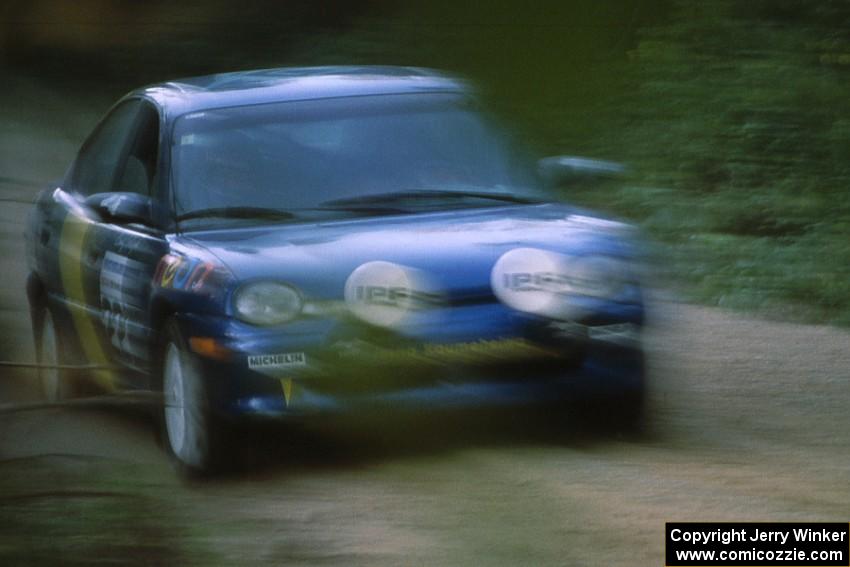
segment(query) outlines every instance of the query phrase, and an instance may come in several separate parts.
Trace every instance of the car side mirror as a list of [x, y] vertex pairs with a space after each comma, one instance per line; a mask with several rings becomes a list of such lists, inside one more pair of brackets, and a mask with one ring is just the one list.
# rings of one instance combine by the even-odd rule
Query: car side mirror
[[152, 223], [154, 203], [151, 198], [137, 193], [125, 192], [110, 192], [93, 194], [85, 199], [85, 204], [106, 219], [122, 223], [139, 223], [147, 225]]
[[620, 177], [628, 171], [625, 165], [616, 162], [573, 156], [551, 156], [543, 158], [538, 161], [538, 172], [545, 182], [551, 186], [565, 185], [597, 179]]

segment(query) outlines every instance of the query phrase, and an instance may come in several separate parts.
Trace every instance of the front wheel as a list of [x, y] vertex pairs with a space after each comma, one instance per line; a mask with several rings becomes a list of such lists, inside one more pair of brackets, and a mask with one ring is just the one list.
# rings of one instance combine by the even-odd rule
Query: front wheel
[[646, 407], [647, 395], [647, 377], [643, 352], [637, 349], [619, 351], [611, 350], [597, 354], [591, 363], [595, 369], [594, 373], [572, 383], [563, 400], [555, 404], [557, 419], [565, 419], [570, 428], [579, 425], [583, 430], [640, 440], [649, 433]]
[[601, 398], [590, 404], [595, 419], [598, 419], [603, 427], [630, 437], [640, 437], [647, 433], [646, 391], [647, 383], [645, 358], [642, 351], [636, 349], [628, 358], [629, 362], [619, 367], [620, 377], [608, 388], [603, 388]]
[[222, 450], [220, 425], [215, 418], [209, 403], [208, 389], [194, 355], [188, 351], [173, 322], [167, 328], [162, 354], [162, 380], [163, 398], [162, 423], [167, 451], [181, 471], [190, 475], [201, 475], [213, 472], [220, 461]]

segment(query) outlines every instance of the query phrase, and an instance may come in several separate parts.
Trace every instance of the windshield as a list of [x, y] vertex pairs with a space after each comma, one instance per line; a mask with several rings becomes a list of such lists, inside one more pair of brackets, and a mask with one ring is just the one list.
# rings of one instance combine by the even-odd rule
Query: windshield
[[[541, 199], [533, 172], [507, 146], [505, 138], [470, 108], [467, 99], [455, 94], [404, 94], [277, 103], [203, 111], [185, 115], [174, 123], [172, 157], [177, 218], [198, 218], [211, 211], [211, 216], [245, 217], [245, 211], [268, 209], [275, 211], [357, 211], [414, 212], [417, 201], [428, 201], [427, 209], [494, 205], [506, 202]], [[238, 211], [235, 215], [218, 214], [224, 211]], [[392, 202], [393, 207], [381, 206], [382, 201]]]

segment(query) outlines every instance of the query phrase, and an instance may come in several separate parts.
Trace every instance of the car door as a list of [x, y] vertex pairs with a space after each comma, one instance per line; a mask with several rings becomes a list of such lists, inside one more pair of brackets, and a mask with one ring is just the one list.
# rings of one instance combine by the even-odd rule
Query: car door
[[[167, 247], [163, 232], [152, 222], [124, 221], [106, 218], [94, 224], [93, 238], [84, 247], [92, 261], [84, 264], [85, 277], [92, 290], [93, 310], [98, 312], [99, 329], [106, 342], [104, 348], [109, 358], [146, 375], [151, 369], [150, 348], [154, 339], [150, 325], [149, 303], [152, 278], [160, 258], [165, 254]], [[160, 180], [160, 119], [155, 107], [147, 101], [142, 101], [126, 146], [119, 158], [110, 192], [137, 194], [147, 198], [153, 198], [160, 192], [154, 190]], [[126, 386], [144, 386], [148, 381], [141, 380]]]
[[[148, 102], [132, 98], [116, 107], [84, 146], [71, 171], [67, 188], [62, 196], [67, 210], [62, 221], [58, 258], [58, 269], [63, 298], [72, 315], [73, 330], [86, 360], [94, 364], [112, 365], [116, 363], [136, 370], [147, 371], [150, 365], [148, 348], [151, 338], [146, 313], [150, 282], [158, 259], [163, 255], [166, 245], [162, 232], [143, 223], [121, 222], [105, 217], [84, 203], [92, 195], [115, 192], [136, 193], [149, 197], [158, 178], [159, 144], [159, 124], [157, 112]], [[95, 373], [96, 380], [109, 390], [143, 384], [145, 380], [134, 380], [135, 374], [102, 370]]]

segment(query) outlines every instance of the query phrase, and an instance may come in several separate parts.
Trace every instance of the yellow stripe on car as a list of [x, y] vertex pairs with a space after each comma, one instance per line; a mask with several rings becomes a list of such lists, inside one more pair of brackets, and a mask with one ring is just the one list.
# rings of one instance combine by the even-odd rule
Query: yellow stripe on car
[[[87, 308], [83, 280], [83, 257], [86, 238], [94, 224], [71, 210], [65, 218], [60, 236], [59, 265], [60, 277], [69, 309], [84, 353], [88, 361], [93, 364], [105, 365], [109, 363], [97, 334], [93, 317]], [[96, 382], [109, 390], [115, 390], [115, 380], [114, 373], [108, 370], [94, 370], [93, 374]]]

